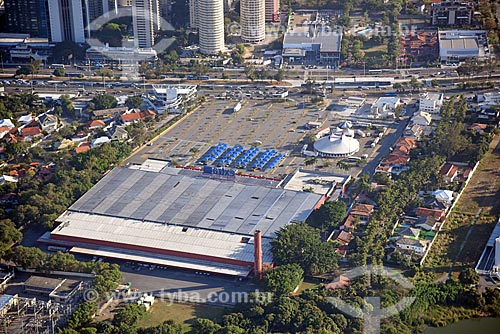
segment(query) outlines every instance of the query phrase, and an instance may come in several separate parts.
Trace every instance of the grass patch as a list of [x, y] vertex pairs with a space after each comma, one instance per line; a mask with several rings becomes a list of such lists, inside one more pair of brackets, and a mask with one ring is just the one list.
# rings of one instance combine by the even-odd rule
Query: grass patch
[[151, 309], [138, 323], [138, 327], [145, 328], [158, 325], [167, 320], [173, 320], [182, 324], [183, 326], [184, 332], [188, 332], [191, 328], [192, 321], [196, 318], [207, 318], [216, 321], [222, 320], [222, 316], [226, 313], [226, 309], [221, 307], [193, 304], [185, 304], [175, 303], [171, 304], [166, 302], [158, 302], [153, 305]]
[[[456, 261], [451, 271], [460, 270], [465, 267], [474, 266], [481, 254], [485, 244], [496, 222], [496, 216], [498, 212], [500, 188], [500, 177], [498, 173], [500, 162], [500, 144], [499, 139], [497, 135], [492, 142], [489, 151], [481, 162], [453, 211], [448, 216], [444, 226], [433, 245], [431, 250], [426, 260], [425, 267], [435, 272], [447, 272], [455, 259]], [[463, 248], [459, 255], [460, 248], [465, 239], [469, 229], [473, 229]], [[481, 213], [475, 224], [471, 226], [479, 209], [481, 209]]]
[[365, 53], [365, 57], [381, 57], [382, 55], [387, 53], [387, 45], [382, 44], [380, 45], [364, 45], [364, 48], [362, 49], [364, 52]]
[[314, 288], [318, 286], [318, 284], [304, 281], [300, 284], [300, 286], [297, 292], [299, 295], [302, 291]]
[[426, 311], [423, 317], [425, 323], [435, 327], [442, 327], [460, 320], [474, 318], [484, 316], [479, 310], [462, 307], [452, 306], [448, 306], [434, 305]]

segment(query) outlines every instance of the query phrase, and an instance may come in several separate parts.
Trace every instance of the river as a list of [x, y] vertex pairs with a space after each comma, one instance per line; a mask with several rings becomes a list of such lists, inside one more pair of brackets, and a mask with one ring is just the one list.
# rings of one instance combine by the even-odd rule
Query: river
[[477, 319], [469, 319], [460, 321], [449, 325], [444, 327], [436, 328], [429, 328], [423, 333], [428, 334], [468, 334], [473, 333], [488, 334], [490, 333], [495, 334], [500, 333], [500, 318], [481, 318]]

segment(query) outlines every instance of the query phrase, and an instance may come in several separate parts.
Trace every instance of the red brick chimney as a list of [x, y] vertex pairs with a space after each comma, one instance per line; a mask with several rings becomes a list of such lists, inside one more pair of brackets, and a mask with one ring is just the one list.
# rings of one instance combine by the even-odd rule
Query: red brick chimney
[[262, 240], [261, 231], [257, 229], [254, 233], [254, 272], [255, 276], [257, 276], [259, 280], [262, 280], [263, 263], [262, 260]]

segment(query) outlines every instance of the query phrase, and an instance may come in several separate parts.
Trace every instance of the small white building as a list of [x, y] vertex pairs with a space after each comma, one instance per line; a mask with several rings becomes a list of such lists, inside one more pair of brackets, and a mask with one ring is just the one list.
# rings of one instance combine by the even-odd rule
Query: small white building
[[376, 100], [375, 103], [373, 103], [371, 107], [371, 111], [376, 117], [380, 117], [380, 116], [384, 117], [388, 116], [392, 113], [393, 114], [395, 110], [396, 109], [401, 105], [402, 105], [400, 98], [396, 97], [390, 97], [384, 96], [386, 97], [381, 97]]
[[442, 108], [444, 98], [444, 94], [440, 93], [432, 93], [428, 92], [421, 95], [419, 101], [419, 111], [422, 112], [426, 112], [432, 114], [439, 114], [440, 112], [441, 106]]
[[453, 191], [449, 190], [437, 190], [433, 192], [434, 197], [439, 201], [446, 204], [451, 205], [454, 196]]
[[159, 114], [163, 113], [163, 111], [170, 109], [179, 109], [183, 103], [189, 100], [195, 96], [197, 91], [196, 86], [192, 85], [176, 85], [154, 84], [153, 89], [156, 99], [161, 105], [156, 108]]
[[430, 113], [426, 112], [419, 112], [412, 118], [412, 122], [414, 125], [418, 125], [424, 127], [426, 127], [430, 125], [432, 121], [432, 117]]
[[51, 133], [57, 130], [59, 122], [57, 116], [51, 114], [45, 113], [39, 116], [38, 117], [38, 123], [40, 124], [41, 130], [47, 132], [47, 133]]
[[99, 147], [106, 143], [108, 143], [112, 140], [106, 136], [102, 136], [92, 140], [91, 145], [92, 149], [93, 148]]

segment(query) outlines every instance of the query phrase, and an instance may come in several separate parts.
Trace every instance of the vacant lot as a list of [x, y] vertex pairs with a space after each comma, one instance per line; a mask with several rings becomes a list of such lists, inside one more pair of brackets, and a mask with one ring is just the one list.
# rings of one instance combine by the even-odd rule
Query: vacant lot
[[183, 304], [174, 304], [159, 302], [153, 305], [150, 311], [146, 314], [144, 318], [139, 321], [139, 327], [144, 328], [158, 325], [167, 320], [173, 320], [183, 324], [185, 333], [189, 331], [193, 320], [196, 318], [207, 318], [216, 321], [220, 321], [226, 310], [223, 308], [205, 305]]
[[486, 242], [497, 220], [500, 207], [500, 147], [499, 136], [496, 136], [492, 142], [489, 151], [481, 162], [453, 212], [449, 216], [442, 231], [435, 242], [426, 262], [426, 266], [430, 268], [437, 273], [452, 271], [458, 271], [462, 268], [474, 266], [479, 258]]

